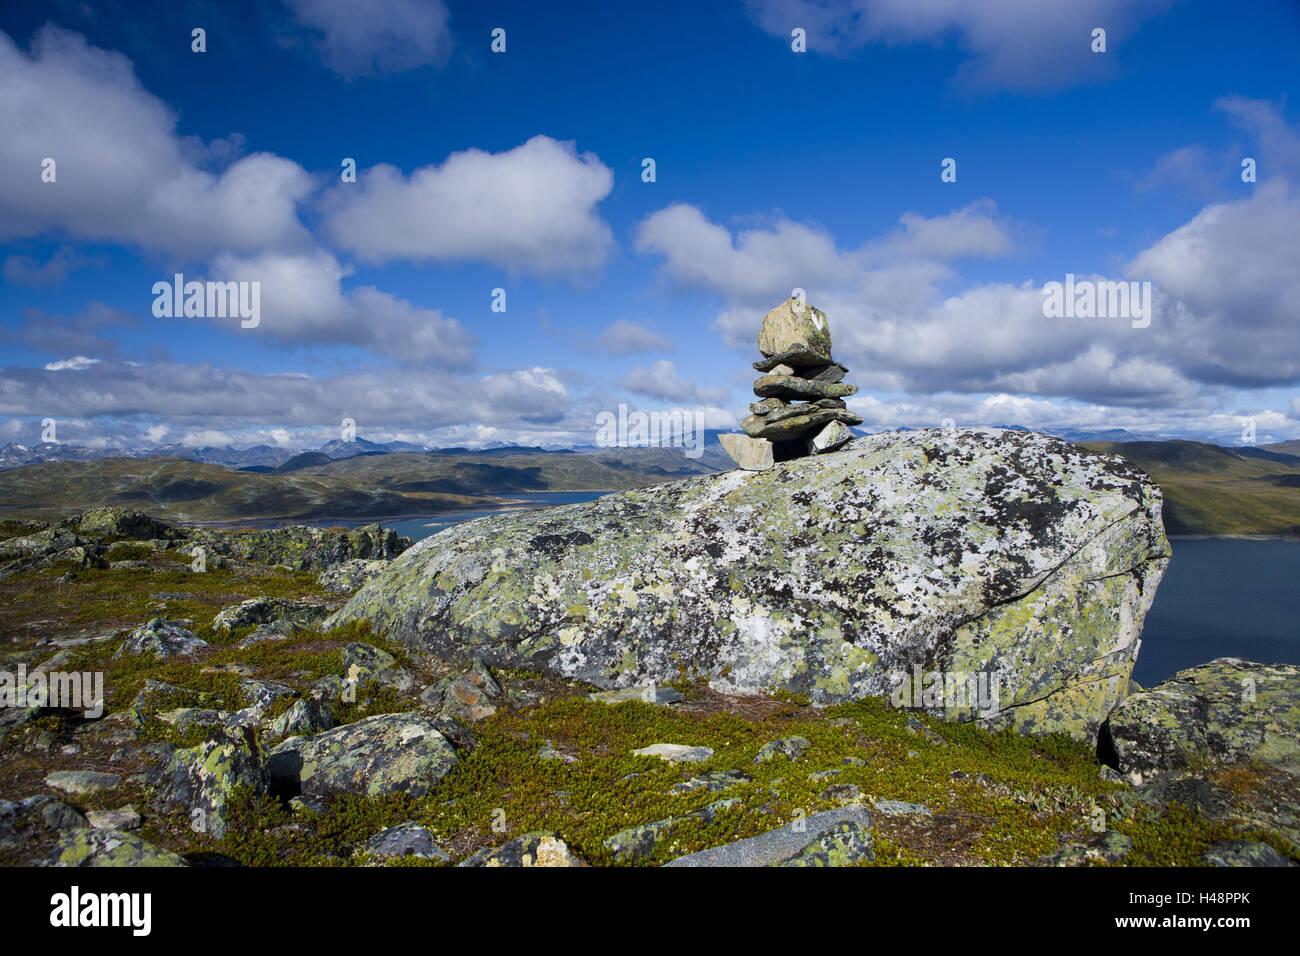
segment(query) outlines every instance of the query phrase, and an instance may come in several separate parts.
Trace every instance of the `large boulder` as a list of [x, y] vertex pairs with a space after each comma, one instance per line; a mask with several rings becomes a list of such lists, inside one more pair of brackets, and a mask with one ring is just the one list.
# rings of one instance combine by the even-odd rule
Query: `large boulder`
[[292, 737], [271, 751], [269, 765], [273, 790], [283, 796], [303, 796], [319, 799], [348, 794], [375, 796], [404, 790], [416, 798], [430, 792], [458, 763], [454, 748], [430, 721], [416, 713], [373, 716], [308, 737]]
[[1174, 677], [1128, 697], [1111, 713], [1105, 729], [1120, 769], [1137, 785], [1161, 776], [1202, 775], [1213, 768], [1244, 763], [1265, 764], [1292, 776], [1300, 776], [1300, 667], [1293, 665], [1261, 664], [1234, 658], [1223, 658], [1178, 672]]
[[391, 528], [384, 528], [377, 523], [357, 528], [323, 528], [298, 525], [264, 530], [221, 532], [193, 529], [189, 533], [190, 543], [201, 545], [213, 552], [230, 556], [258, 564], [286, 566], [294, 570], [323, 571], [355, 559], [390, 559], [410, 546], [410, 539], [398, 536]]
[[839, 453], [783, 462], [764, 472], [731, 471], [606, 496], [594, 502], [491, 516], [454, 526], [413, 546], [351, 598], [326, 626], [362, 620], [419, 650], [452, 659], [480, 658], [493, 667], [537, 670], [610, 688], [674, 681], [683, 670], [733, 695], [787, 689], [823, 704], [874, 695], [892, 696], [936, 673], [986, 676], [984, 687], [997, 687], [996, 708], [906, 694], [902, 702], [931, 705], [942, 716], [1090, 738], [1127, 689], [1144, 619], [1171, 552], [1161, 524], [1161, 494], [1148, 476], [1120, 457], [1097, 455], [1046, 435], [1018, 431], [940, 429], [876, 435], [847, 444]]
[[230, 821], [230, 803], [237, 789], [243, 787], [262, 794], [268, 790], [269, 780], [265, 757], [251, 728], [236, 725], [217, 730], [209, 739], [195, 747], [176, 750], [167, 761], [155, 765], [146, 776], [157, 797], [164, 802], [182, 806], [189, 815], [191, 828], [221, 838], [226, 834]]

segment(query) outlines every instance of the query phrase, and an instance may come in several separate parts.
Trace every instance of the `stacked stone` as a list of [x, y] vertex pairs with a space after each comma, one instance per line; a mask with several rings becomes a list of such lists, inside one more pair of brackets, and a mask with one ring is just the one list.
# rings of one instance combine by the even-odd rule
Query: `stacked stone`
[[856, 386], [841, 382], [849, 370], [832, 359], [830, 330], [824, 313], [793, 297], [767, 313], [757, 341], [763, 359], [753, 365], [762, 374], [755, 382], [754, 391], [760, 400], [749, 406], [751, 414], [740, 423], [744, 434], [721, 434], [720, 443], [741, 468], [762, 471], [777, 462], [838, 449], [853, 437], [847, 426], [861, 424], [862, 418], [847, 409], [844, 399], [856, 393]]

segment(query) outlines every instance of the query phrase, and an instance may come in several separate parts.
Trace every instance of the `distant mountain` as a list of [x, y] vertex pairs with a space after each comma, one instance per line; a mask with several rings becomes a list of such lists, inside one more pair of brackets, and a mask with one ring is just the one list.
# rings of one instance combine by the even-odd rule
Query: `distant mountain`
[[1285, 454], [1252, 448], [1231, 449], [1209, 444], [1187, 441], [1139, 442], [1080, 442], [1086, 448], [1121, 455], [1148, 472], [1164, 490], [1164, 525], [1170, 534], [1266, 535], [1300, 534], [1300, 462]]

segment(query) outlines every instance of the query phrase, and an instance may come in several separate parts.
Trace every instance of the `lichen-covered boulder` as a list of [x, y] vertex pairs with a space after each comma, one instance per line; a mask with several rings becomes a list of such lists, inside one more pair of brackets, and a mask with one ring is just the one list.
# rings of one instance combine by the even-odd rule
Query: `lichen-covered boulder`
[[182, 622], [154, 618], [132, 630], [114, 655], [116, 657], [139, 655], [150, 655], [160, 659], [189, 656], [208, 646], [206, 642], [183, 626]]
[[130, 539], [170, 539], [178, 534], [172, 527], [140, 511], [114, 507], [103, 507], [83, 512], [66, 520], [65, 525], [75, 528], [83, 534], [91, 534]]
[[429, 792], [459, 763], [454, 748], [429, 720], [416, 713], [376, 715], [308, 737], [292, 737], [271, 751], [269, 765], [273, 790], [282, 795], [321, 799], [346, 794], [376, 796], [392, 792], [406, 792], [417, 798]]
[[329, 614], [329, 609], [313, 603], [265, 596], [255, 598], [223, 608], [213, 620], [212, 629], [218, 631], [228, 631], [239, 628], [274, 623], [310, 628], [318, 626]]
[[1137, 784], [1156, 777], [1203, 772], [1211, 767], [1250, 762], [1269, 765], [1293, 776], [1300, 776], [1300, 666], [1276, 664], [1261, 664], [1234, 658], [1223, 658], [1178, 672], [1174, 677], [1128, 697], [1111, 714], [1105, 725], [1121, 771]]
[[265, 530], [226, 532], [192, 529], [187, 532], [189, 543], [203, 546], [211, 552], [265, 565], [283, 565], [295, 570], [323, 571], [354, 559], [388, 559], [399, 554], [411, 545], [411, 540], [397, 535], [392, 529], [372, 524], [357, 528], [324, 528], [299, 525]]
[[177, 854], [161, 849], [132, 834], [110, 829], [74, 829], [63, 831], [45, 863], [50, 866], [63, 867], [166, 867], [187, 866], [185, 860]]
[[355, 595], [326, 625], [363, 621], [419, 650], [454, 659], [480, 658], [496, 668], [529, 668], [610, 688], [675, 680], [683, 670], [725, 693], [747, 694], [782, 688], [827, 703], [893, 692], [932, 672], [984, 677], [998, 691], [994, 708], [915, 698], [946, 718], [971, 718], [1037, 732], [1064, 731], [1089, 739], [1127, 689], [1143, 621], [1170, 554], [1161, 522], [1161, 494], [1148, 476], [1120, 457], [1098, 455], [1042, 434], [996, 429], [939, 429], [877, 435], [853, 441], [836, 454], [784, 461], [765, 471], [702, 476], [541, 511], [500, 514], [459, 524], [416, 544]]
[[251, 727], [230, 725], [216, 730], [209, 739], [195, 747], [176, 750], [166, 762], [157, 765], [148, 772], [147, 779], [161, 801], [182, 806], [189, 816], [191, 828], [221, 839], [228, 830], [230, 800], [237, 788], [246, 787], [257, 793], [267, 793], [269, 782], [265, 759]]
[[352, 594], [369, 580], [379, 574], [386, 566], [387, 562], [381, 559], [351, 559], [329, 568], [319, 575], [318, 582], [325, 590], [339, 594]]

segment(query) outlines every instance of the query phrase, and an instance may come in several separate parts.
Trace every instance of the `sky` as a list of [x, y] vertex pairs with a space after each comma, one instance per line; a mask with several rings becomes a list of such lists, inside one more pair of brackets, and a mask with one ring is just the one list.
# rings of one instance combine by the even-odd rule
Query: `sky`
[[[690, 408], [724, 431], [748, 413], [761, 318], [797, 290], [826, 316], [865, 428], [1001, 425], [1056, 431], [1109, 429], [1238, 445], [1300, 438], [1300, 124], [1290, 97], [1300, 71], [1300, 4], [1133, 0], [897, 0], [511, 4], [441, 0], [130, 1], [7, 4], [0, 12], [0, 441], [38, 444], [53, 419], [57, 441], [92, 447], [322, 445], [351, 418], [360, 438], [437, 446], [494, 444], [593, 445], [602, 411]], [[1151, 284], [1147, 319], [1045, 315], [1045, 285], [1076, 281]], [[185, 281], [257, 283], [257, 325], [226, 315], [159, 315], [154, 287], [180, 273]]]

